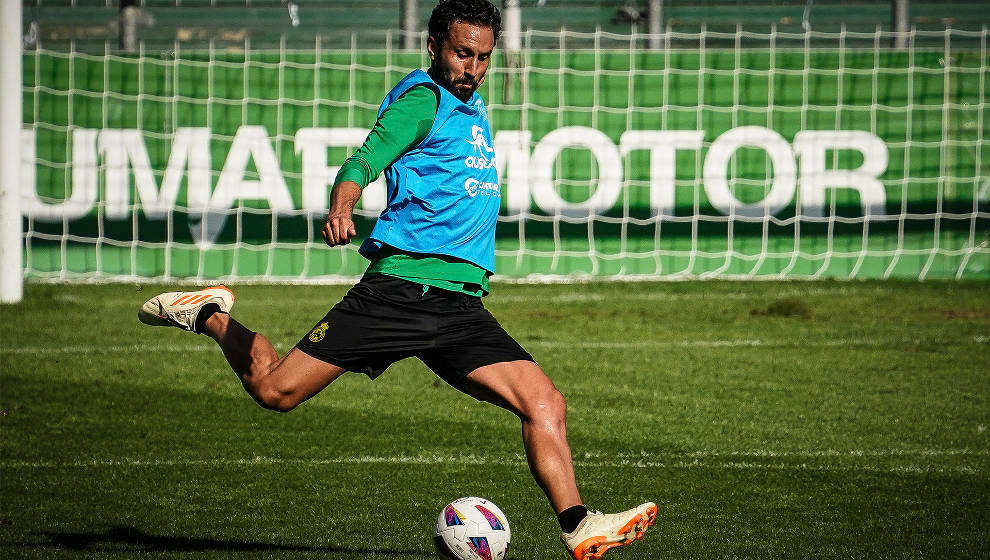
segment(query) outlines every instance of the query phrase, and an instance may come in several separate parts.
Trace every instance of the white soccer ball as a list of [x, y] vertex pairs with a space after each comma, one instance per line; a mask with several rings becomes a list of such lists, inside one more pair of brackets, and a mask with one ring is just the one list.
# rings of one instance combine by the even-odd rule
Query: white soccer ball
[[434, 544], [439, 555], [448, 560], [504, 560], [509, 547], [511, 534], [506, 516], [495, 504], [485, 499], [474, 497], [465, 497], [454, 501], [443, 508], [438, 517], [434, 537]]

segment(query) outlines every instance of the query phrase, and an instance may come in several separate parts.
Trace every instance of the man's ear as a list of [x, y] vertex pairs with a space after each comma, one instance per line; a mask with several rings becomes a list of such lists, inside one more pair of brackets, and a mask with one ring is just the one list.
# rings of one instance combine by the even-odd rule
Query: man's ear
[[429, 36], [427, 42], [427, 50], [431, 61], [435, 61], [439, 51], [439, 46], [433, 36]]

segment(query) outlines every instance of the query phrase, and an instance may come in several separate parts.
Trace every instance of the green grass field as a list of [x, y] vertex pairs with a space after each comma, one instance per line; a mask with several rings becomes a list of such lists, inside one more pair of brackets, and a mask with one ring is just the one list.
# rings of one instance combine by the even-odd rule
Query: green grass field
[[[927, 282], [695, 282], [562, 285], [497, 285], [486, 305], [534, 355], [569, 400], [569, 433], [584, 498], [593, 509], [616, 510], [654, 499], [662, 513], [646, 540], [605, 558], [990, 558], [990, 283]], [[28, 284], [24, 303], [0, 309], [0, 558], [122, 557], [432, 559], [431, 530], [442, 505], [458, 496], [481, 495], [501, 505], [513, 527], [512, 559], [565, 559], [554, 517], [526, 467], [515, 417], [456, 392], [414, 360], [397, 363], [376, 382], [351, 373], [288, 415], [262, 410], [245, 394], [210, 339], [171, 329], [152, 329], [137, 322], [135, 309], [161, 286], [63, 286]], [[240, 286], [234, 317], [268, 334], [281, 351], [290, 348], [347, 288]]]

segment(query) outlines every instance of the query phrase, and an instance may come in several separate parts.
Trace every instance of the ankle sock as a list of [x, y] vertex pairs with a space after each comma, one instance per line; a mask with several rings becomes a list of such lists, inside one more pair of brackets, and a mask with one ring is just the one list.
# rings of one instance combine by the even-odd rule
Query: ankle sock
[[587, 516], [588, 512], [587, 508], [583, 505], [576, 505], [564, 510], [558, 514], [558, 521], [561, 528], [564, 533], [570, 533], [574, 531], [583, 519]]
[[195, 331], [200, 334], [204, 333], [206, 321], [215, 313], [220, 312], [220, 308], [218, 304], [214, 303], [210, 303], [203, 306], [197, 317], [195, 325]]

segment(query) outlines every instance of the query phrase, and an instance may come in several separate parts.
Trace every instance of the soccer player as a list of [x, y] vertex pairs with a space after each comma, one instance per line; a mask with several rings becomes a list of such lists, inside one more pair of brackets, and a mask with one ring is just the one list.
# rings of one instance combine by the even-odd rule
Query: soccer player
[[454, 387], [474, 397], [509, 410], [520, 418], [529, 468], [557, 514], [565, 546], [575, 559], [599, 558], [607, 549], [632, 543], [653, 523], [658, 509], [651, 501], [617, 515], [586, 510], [576, 484], [566, 432], [564, 397], [526, 351], [501, 326], [482, 304], [494, 266], [494, 237], [501, 196], [485, 103], [476, 91], [483, 83], [502, 24], [498, 10], [487, 0], [442, 0], [431, 15], [427, 47], [432, 66], [409, 73], [384, 97], [378, 119], [362, 147], [343, 163], [331, 191], [329, 213], [321, 235], [330, 247], [347, 244], [357, 233], [351, 214], [363, 188], [384, 170], [388, 191], [387, 205], [358, 251], [371, 261], [365, 275], [288, 354], [280, 358], [264, 335], [249, 330], [228, 315], [235, 298], [223, 285], [192, 292], [168, 292], [148, 300], [138, 313], [143, 323], [174, 326], [209, 336], [216, 341], [248, 393], [264, 408], [287, 412], [322, 390], [346, 371], [363, 372], [373, 379], [394, 362], [414, 355]]

